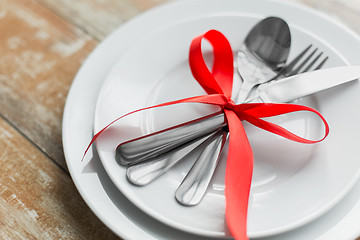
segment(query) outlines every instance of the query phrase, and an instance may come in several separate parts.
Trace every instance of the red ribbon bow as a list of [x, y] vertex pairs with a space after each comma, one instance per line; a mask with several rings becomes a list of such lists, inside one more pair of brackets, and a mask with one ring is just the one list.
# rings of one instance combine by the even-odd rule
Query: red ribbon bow
[[[86, 150], [85, 155], [89, 148], [99, 135], [115, 122], [128, 115], [151, 108], [160, 107], [175, 104], [192, 102], [216, 105], [221, 107], [225, 114], [229, 131], [229, 149], [225, 175], [226, 221], [229, 229], [235, 239], [247, 239], [247, 217], [248, 201], [252, 177], [253, 165], [253, 153], [245, 131], [241, 121], [245, 120], [258, 127], [297, 142], [306, 143], [314, 143], [319, 142], [326, 138], [329, 132], [329, 128], [327, 123], [323, 116], [317, 111], [306, 106], [291, 104], [255, 103], [249, 103], [236, 105], [231, 99], [233, 80], [233, 56], [230, 44], [224, 35], [218, 31], [214, 30], [210, 30], [204, 34], [194, 38], [190, 46], [189, 59], [190, 67], [193, 75], [198, 82], [209, 95], [206, 95], [188, 98], [165, 103], [136, 110], [120, 117], [116, 119], [96, 134]], [[284, 114], [297, 111], [309, 111], [319, 115], [325, 126], [325, 135], [322, 139], [314, 141], [300, 137], [277, 125], [261, 119], [262, 118]], [[204, 38], [208, 40], [213, 46], [214, 59], [212, 71], [210, 72], [207, 67], [203, 58], [201, 47], [201, 43]]]
[[[208, 98], [216, 104], [223, 108], [227, 121], [230, 134], [229, 138], [229, 150], [227, 160], [225, 179], [226, 213], [226, 220], [230, 231], [236, 239], [248, 239], [246, 234], [248, 201], [251, 183], [253, 166], [253, 154], [241, 121], [245, 120], [258, 127], [282, 136], [291, 140], [303, 143], [315, 143], [323, 140], [329, 134], [329, 128], [327, 122], [320, 113], [313, 109], [305, 106], [290, 104], [276, 104], [254, 103], [235, 105], [231, 98], [233, 75], [233, 56], [231, 47], [224, 35], [215, 30], [211, 30], [195, 38], [191, 44], [189, 58], [190, 65], [193, 75], [196, 79], [209, 95]], [[325, 136], [318, 141], [314, 141], [302, 138], [273, 123], [262, 120], [261, 118], [268, 117], [292, 112], [296, 111], [310, 111], [315, 113], [321, 118], [325, 125]], [[213, 45], [214, 59], [213, 69], [210, 73], [202, 57], [201, 46], [201, 42], [204, 37]]]

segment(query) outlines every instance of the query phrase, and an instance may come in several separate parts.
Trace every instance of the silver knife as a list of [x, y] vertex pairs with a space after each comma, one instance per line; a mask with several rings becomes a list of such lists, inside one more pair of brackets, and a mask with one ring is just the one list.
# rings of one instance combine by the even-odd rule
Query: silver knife
[[[218, 113], [203, 117], [200, 119], [172, 127], [171, 131], [163, 130], [158, 133], [154, 133], [120, 144], [116, 150], [116, 159], [123, 165], [130, 165], [153, 158], [172, 150], [193, 139], [203, 137], [216, 130], [221, 128], [226, 125], [225, 118], [223, 113]], [[360, 78], [360, 66], [344, 66], [324, 69], [323, 69], [296, 75], [264, 84], [258, 87], [255, 93], [247, 101], [253, 102], [278, 103], [290, 102], [296, 99], [316, 93]], [[211, 124], [212, 130], [208, 131], [205, 129]], [[194, 127], [197, 131], [193, 132]], [[213, 119], [217, 119], [216, 123]]]
[[175, 148], [183, 147], [189, 142], [198, 139], [200, 139], [226, 126], [225, 116], [220, 112], [212, 114], [178, 125], [147, 135], [125, 142], [119, 145], [116, 150], [116, 158], [119, 163], [123, 165], [130, 165], [145, 161], [147, 160], [164, 154]]
[[296, 99], [316, 93], [360, 78], [360, 66], [343, 66], [341, 67], [336, 67], [309, 72], [296, 75], [282, 79], [272, 81], [259, 86], [255, 94], [249, 99], [247, 101], [251, 102], [260, 100], [266, 103], [283, 103], [290, 102]]

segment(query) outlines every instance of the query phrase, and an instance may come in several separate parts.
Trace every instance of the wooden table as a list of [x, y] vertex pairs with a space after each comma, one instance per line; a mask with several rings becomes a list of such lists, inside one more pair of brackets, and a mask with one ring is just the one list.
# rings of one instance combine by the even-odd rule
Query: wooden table
[[[104, 1], [84, 0], [69, 1], [65, 0], [0, 0], [0, 168], [2, 172], [0, 179], [0, 239], [113, 239], [117, 238], [92, 212], [83, 201], [73, 183], [67, 169], [62, 148], [62, 115], [67, 94], [74, 77], [84, 60], [98, 44], [102, 40], [117, 27], [133, 17], [168, 0], [108, 0]], [[325, 12], [338, 19], [360, 34], [360, 2], [356, 0], [297, 0], [307, 5]]]

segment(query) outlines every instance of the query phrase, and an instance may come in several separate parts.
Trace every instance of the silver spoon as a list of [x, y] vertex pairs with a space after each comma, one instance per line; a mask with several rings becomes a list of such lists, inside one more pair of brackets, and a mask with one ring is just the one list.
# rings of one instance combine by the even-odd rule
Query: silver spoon
[[243, 44], [237, 54], [237, 68], [243, 80], [243, 82], [238, 93], [234, 100], [235, 102], [240, 103], [244, 102], [250, 92], [254, 87], [277, 77], [284, 66], [289, 55], [291, 43], [291, 36], [289, 27], [285, 21], [277, 17], [268, 17], [256, 24], [247, 36]]
[[[270, 71], [264, 71], [268, 77], [271, 72], [271, 78], [275, 77], [285, 63], [289, 52], [290, 32], [285, 22], [278, 18], [271, 17], [265, 19], [255, 26], [246, 38], [244, 43], [241, 48], [251, 59], [252, 64], [260, 65], [264, 68], [272, 70]], [[169, 166], [172, 166], [181, 159], [179, 153], [177, 158], [175, 151], [172, 151], [167, 154], [167, 157], [161, 156], [148, 158], [148, 160], [142, 164], [136, 164], [128, 168], [127, 175], [130, 182], [139, 185], [145, 185], [149, 183], [165, 172]], [[186, 200], [180, 200], [182, 196], [188, 195], [185, 187], [189, 178], [185, 178], [185, 181], [179, 189], [177, 195], [178, 200], [184, 204], [188, 204]], [[219, 155], [219, 152], [207, 151], [206, 156], [212, 156], [212, 162], [214, 162], [215, 156]], [[126, 152], [127, 149], [135, 149], [134, 146], [128, 146], [124, 144], [121, 149], [118, 149], [117, 154], [121, 151]], [[132, 159], [127, 153], [126, 161], [129, 163], [135, 159], [137, 163], [139, 160], [138, 155]], [[264, 44], [268, 44], [269, 48], [277, 48], [277, 51], [270, 51], [266, 48], [263, 48]], [[209, 157], [200, 157], [205, 160], [199, 161], [198, 166], [203, 165], [202, 161], [205, 161]], [[184, 133], [189, 132], [186, 130], [188, 125], [182, 125], [180, 128], [184, 129]], [[165, 130], [162, 134], [165, 140], [168, 137]], [[217, 138], [226, 138], [226, 134], [218, 135]], [[262, 39], [262, 44], [259, 44], [259, 41], [254, 41], [258, 38]], [[178, 141], [182, 138], [178, 135], [174, 140]], [[281, 44], [283, 45], [283, 52], [279, 51]], [[196, 163], [193, 168], [198, 172], [197, 168], [198, 168]], [[165, 161], [170, 161], [171, 158], [171, 164], [165, 163]], [[216, 160], [215, 163], [208, 164], [216, 166]], [[258, 60], [260, 58], [264, 57], [263, 61]], [[266, 31], [261, 31], [262, 28], [267, 29]], [[239, 63], [237, 67], [241, 68], [242, 67]], [[159, 163], [160, 159], [162, 159], [163, 163]], [[286, 29], [284, 30], [279, 32], [279, 29]], [[222, 144], [223, 145], [225, 141], [221, 140]], [[144, 148], [144, 143], [140, 145]], [[178, 143], [178, 145], [185, 144], [183, 143]], [[210, 171], [210, 176], [212, 176], [212, 172]], [[277, 26], [274, 30], [273, 26]], [[275, 32], [277, 36], [273, 36]], [[278, 61], [274, 60], [278, 57]], [[201, 147], [205, 147], [203, 143]], [[154, 149], [153, 145], [150, 149]], [[125, 161], [123, 157], [123, 165]], [[272, 31], [267, 31], [272, 28]], [[217, 149], [222, 149], [222, 146]], [[213, 146], [215, 144], [209, 144]], [[169, 152], [171, 149], [167, 149]], [[162, 166], [168, 166], [165, 168]], [[197, 136], [198, 138], [202, 136]]]
[[[289, 54], [291, 38], [289, 27], [285, 21], [279, 18], [273, 17], [265, 19], [257, 24], [250, 32], [246, 39], [237, 56], [238, 70], [244, 80], [238, 95], [235, 99], [235, 102], [243, 102], [247, 97], [252, 88], [257, 85], [263, 83], [276, 77], [284, 66]], [[181, 204], [189, 206], [196, 205], [201, 201], [205, 194], [220, 158], [222, 150], [226, 141], [228, 134], [222, 130], [222, 134], [215, 138], [211, 143], [206, 146], [176, 191], [175, 197]], [[251, 70], [248, 72], [245, 70]]]

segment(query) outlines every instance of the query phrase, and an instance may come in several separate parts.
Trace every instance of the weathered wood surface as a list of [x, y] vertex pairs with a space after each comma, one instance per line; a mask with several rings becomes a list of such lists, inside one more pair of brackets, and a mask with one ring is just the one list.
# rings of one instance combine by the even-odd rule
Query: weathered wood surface
[[1, 148], [0, 157], [0, 168], [2, 173], [0, 176], [0, 239], [107, 239], [116, 238], [91, 212], [81, 198], [67, 173], [61, 169], [45, 155], [24, 136], [2, 119], [0, 119], [0, 144]]
[[36, 0], [57, 14], [81, 29], [97, 40], [101, 40], [109, 34], [122, 23], [144, 11], [159, 4], [167, 2], [166, 0], [111, 0], [97, 0], [93, 1], [85, 0], [78, 0], [74, 1], [70, 0], [60, 0], [56, 1], [50, 0]]
[[[98, 220], [81, 198], [73, 184], [67, 170], [61, 143], [61, 128], [63, 108], [70, 85], [81, 64], [99, 42], [117, 27], [131, 18], [150, 8], [172, 0], [57, 0], [0, 0], [0, 165], [2, 172], [0, 179], [0, 239], [116, 239], [117, 237]], [[301, 2], [338, 18], [360, 34], [360, 2], [356, 0], [291, 0]]]
[[55, 160], [65, 169], [65, 164], [61, 142], [61, 132], [62, 114], [68, 90], [73, 79], [82, 62], [95, 46], [97, 42], [50, 11], [34, 1], [10, 0], [0, 0], [0, 27], [1, 31], [0, 46], [0, 103], [1, 115], [23, 134], [27, 137], [51, 158]]

